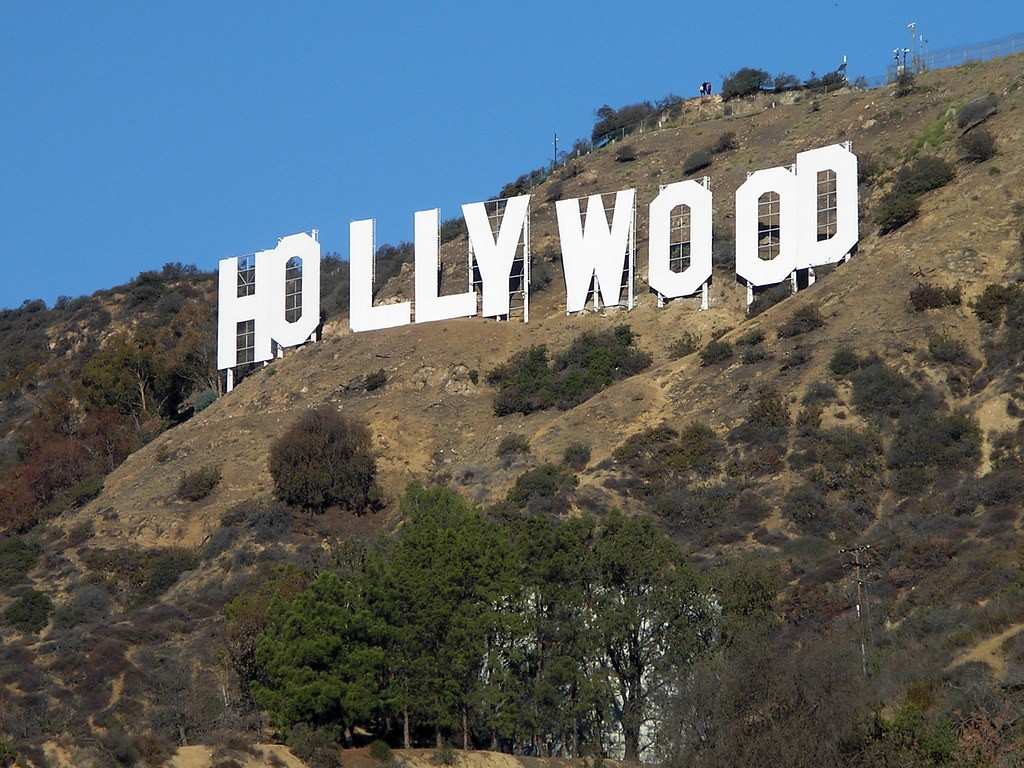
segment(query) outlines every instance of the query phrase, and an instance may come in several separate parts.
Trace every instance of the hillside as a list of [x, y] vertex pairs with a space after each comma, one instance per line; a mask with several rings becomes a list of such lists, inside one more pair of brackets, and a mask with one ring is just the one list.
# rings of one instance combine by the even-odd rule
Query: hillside
[[[810, 646], [812, 634], [853, 630], [855, 582], [841, 549], [868, 545], [869, 652], [880, 690], [893, 710], [912, 693], [928, 708], [961, 712], [960, 739], [984, 738], [994, 765], [1021, 744], [1014, 720], [1024, 668], [1021, 513], [1024, 508], [1024, 397], [1018, 281], [1024, 277], [1024, 56], [920, 75], [911, 93], [897, 97], [892, 87], [775, 99], [760, 95], [729, 115], [682, 113], [662, 129], [626, 138], [637, 159], [617, 160], [621, 141], [573, 161], [533, 190], [532, 250], [554, 280], [532, 297], [529, 324], [468, 319], [352, 335], [343, 316], [327, 322], [322, 343], [302, 347], [247, 377], [229, 394], [140, 446], [105, 477], [98, 496], [20, 536], [39, 546], [25, 579], [60, 609], [91, 584], [111, 587], [101, 618], [69, 624], [50, 617], [37, 633], [3, 627], [0, 735], [83, 766], [111, 734], [155, 733], [177, 745], [215, 740], [224, 730], [274, 738], [266, 721], [241, 707], [237, 675], [223, 652], [224, 605], [284, 562], [312, 571], [337, 562], [346, 543], [369, 541], [403, 527], [398, 501], [410, 481], [445, 484], [484, 508], [508, 512], [508, 493], [529, 469], [560, 464], [570, 443], [589, 445], [590, 459], [548, 514], [568, 518], [622, 511], [656, 520], [699, 571], [713, 574], [737, 560], [775, 569], [782, 583], [775, 604], [787, 648]], [[798, 151], [851, 140], [861, 163], [862, 240], [850, 263], [820, 272], [816, 284], [749, 317], [732, 269], [733, 193], [749, 171], [793, 162]], [[317, 515], [299, 511], [242, 531], [223, 522], [227, 512], [274, 494], [268, 461], [271, 445], [302, 412], [323, 404], [369, 425], [386, 504], [362, 516], [336, 507]], [[566, 317], [552, 199], [637, 188], [637, 308]], [[709, 311], [699, 312], [696, 300], [678, 300], [659, 310], [646, 286], [646, 206], [662, 184], [680, 179], [687, 156], [734, 132], [737, 146], [715, 155], [708, 170], [715, 195], [716, 264]], [[653, 364], [573, 407], [497, 416], [487, 373], [534, 344], [562, 351], [584, 332], [606, 330], [626, 322]], [[920, 215], [884, 236], [872, 219], [902, 168], [919, 156], [944, 157], [956, 170], [950, 183], [920, 195]], [[978, 164], [960, 159], [956, 116], [965, 103], [991, 92], [999, 108], [983, 125], [997, 140], [996, 156]], [[677, 438], [695, 423], [710, 428], [723, 450], [701, 478], [667, 470]], [[180, 480], [211, 464], [222, 474], [212, 493], [194, 502], [181, 499]], [[464, 285], [466, 241], [462, 235], [442, 246], [446, 285]], [[35, 365], [59, 367], [76, 319], [49, 328], [64, 340]], [[379, 300], [407, 298], [412, 286], [408, 264], [380, 292]], [[529, 453], [499, 456], [501, 439], [525, 435]], [[0, 593], [0, 613], [13, 604], [27, 584], [16, 580]], [[172, 698], [182, 713], [177, 721], [158, 721], [155, 713]], [[695, 350], [678, 356], [673, 345], [688, 332], [700, 337]], [[8, 418], [24, 424], [28, 402], [10, 399]], [[731, 356], [701, 355], [711, 340], [731, 344]], [[387, 383], [370, 391], [359, 384], [382, 368]], [[132, 306], [114, 313], [115, 323], [130, 324]], [[102, 347], [98, 333], [82, 353]]]

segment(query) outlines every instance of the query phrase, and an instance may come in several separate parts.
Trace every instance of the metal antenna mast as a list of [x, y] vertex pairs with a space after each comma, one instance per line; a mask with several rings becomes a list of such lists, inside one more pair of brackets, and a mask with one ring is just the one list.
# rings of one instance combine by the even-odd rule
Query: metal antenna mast
[[867, 600], [867, 586], [862, 574], [862, 568], [867, 570], [870, 566], [867, 562], [862, 562], [862, 554], [866, 561], [871, 549], [869, 544], [840, 549], [840, 554], [852, 554], [854, 560], [843, 562], [844, 567], [853, 570], [856, 583], [856, 608], [858, 623], [860, 627], [860, 646], [862, 665], [862, 672], [866, 678], [868, 674], [866, 659], [866, 637], [870, 629]]

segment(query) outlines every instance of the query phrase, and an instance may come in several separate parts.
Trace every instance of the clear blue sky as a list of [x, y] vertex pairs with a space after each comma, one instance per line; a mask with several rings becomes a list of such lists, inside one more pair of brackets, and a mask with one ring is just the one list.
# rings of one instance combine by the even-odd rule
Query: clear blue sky
[[553, 130], [566, 141], [589, 134], [594, 108], [675, 93], [689, 97], [703, 78], [720, 85], [722, 75], [745, 64], [804, 76], [832, 68], [848, 54], [851, 75], [883, 73], [892, 47], [907, 43], [906, 22], [916, 19], [933, 50], [1024, 31], [1024, 3], [890, 2], [831, 0], [812, 2], [534, 2], [197, 3], [5, 2], [0, 3], [0, 218], [4, 264], [0, 306], [17, 306], [23, 299], [89, 293], [175, 260], [212, 268], [219, 258], [273, 246], [278, 236], [318, 226], [325, 249], [347, 253], [347, 222], [375, 216], [379, 242], [411, 239], [413, 211], [440, 206], [443, 218], [459, 213], [458, 204], [486, 198], [515, 176], [549, 159]]

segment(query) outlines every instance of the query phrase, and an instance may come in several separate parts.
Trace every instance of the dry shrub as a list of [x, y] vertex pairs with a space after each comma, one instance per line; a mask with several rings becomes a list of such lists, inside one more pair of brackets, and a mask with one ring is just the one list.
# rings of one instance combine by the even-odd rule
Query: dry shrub
[[369, 431], [364, 424], [341, 415], [333, 408], [323, 406], [306, 412], [272, 445], [269, 462], [277, 498], [285, 503], [316, 511], [338, 505], [359, 513], [374, 509], [380, 504], [380, 492], [376, 482], [376, 463]]

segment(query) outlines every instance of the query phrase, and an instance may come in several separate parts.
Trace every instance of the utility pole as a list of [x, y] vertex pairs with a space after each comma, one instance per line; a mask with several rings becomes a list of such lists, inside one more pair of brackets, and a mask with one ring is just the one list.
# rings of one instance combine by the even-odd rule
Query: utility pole
[[558, 137], [557, 132], [554, 132], [553, 137], [553, 151], [552, 170], [557, 167], [558, 157]]
[[911, 42], [913, 74], [918, 74], [918, 60], [917, 37], [917, 22], [910, 22], [907, 26], [908, 31], [910, 32]]
[[871, 566], [867, 561], [871, 548], [870, 544], [865, 544], [853, 547], [840, 549], [840, 554], [853, 556], [853, 561], [844, 561], [843, 566], [853, 570], [856, 583], [856, 610], [858, 622], [860, 629], [860, 646], [862, 665], [862, 672], [865, 678], [868, 676], [866, 658], [867, 635], [870, 630], [870, 623], [867, 599], [867, 586], [862, 574], [862, 569], [868, 570]]

